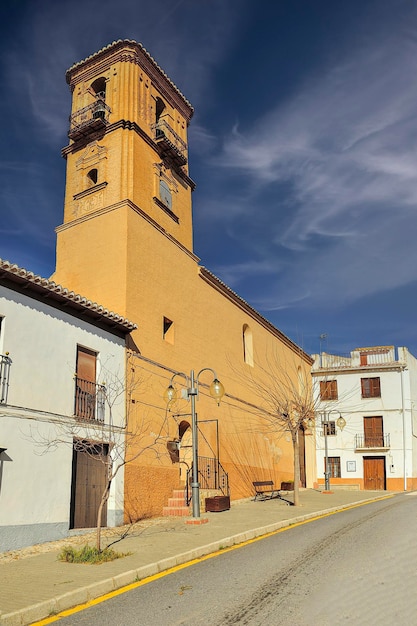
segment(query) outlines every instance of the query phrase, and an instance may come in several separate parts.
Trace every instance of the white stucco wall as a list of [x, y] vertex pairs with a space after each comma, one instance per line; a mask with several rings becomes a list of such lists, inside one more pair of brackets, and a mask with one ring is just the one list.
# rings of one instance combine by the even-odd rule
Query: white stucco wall
[[[106, 378], [117, 379], [124, 390], [125, 361], [124, 339], [76, 318], [47, 304], [0, 286], [0, 316], [2, 320], [0, 342], [0, 353], [8, 353], [12, 360], [7, 404], [0, 404], [0, 447], [8, 449], [0, 455], [0, 551], [66, 536], [69, 530], [72, 466], [72, 434], [77, 344], [97, 352], [97, 382], [106, 382]], [[108, 525], [119, 525], [123, 519], [123, 486], [124, 472], [120, 471], [113, 483], [108, 505]], [[123, 425], [126, 400], [122, 392], [113, 408], [113, 420], [116, 425]], [[101, 424], [92, 424], [85, 430], [81, 424], [77, 436], [91, 438], [95, 428], [103, 429]], [[59, 441], [53, 449], [47, 450], [42, 441]], [[117, 439], [123, 443], [124, 434], [121, 430]], [[105, 440], [106, 436], [101, 433], [97, 440]], [[108, 408], [106, 408], [105, 426], [108, 422]]]
[[405, 420], [408, 426], [408, 430], [411, 444], [411, 453], [412, 475], [417, 477], [417, 359], [405, 348], [399, 348], [399, 360], [403, 360], [406, 364], [407, 368], [404, 374], [405, 383], [404, 390]]
[[[405, 484], [404, 477], [409, 478], [417, 475], [416, 432], [416, 418], [414, 405], [417, 409], [417, 360], [404, 348], [398, 348], [398, 361], [392, 369], [371, 368], [372, 366], [342, 371], [334, 370], [320, 376], [317, 368], [313, 368], [315, 383], [317, 411], [327, 411], [329, 421], [336, 421], [340, 413], [347, 422], [343, 431], [337, 430], [336, 436], [327, 436], [329, 456], [340, 457], [341, 467], [341, 478], [354, 484], [355, 480], [363, 478], [363, 456], [385, 456], [387, 479], [396, 478], [401, 484]], [[390, 437], [389, 450], [355, 451], [355, 434], [364, 435], [363, 417], [382, 416], [384, 433]], [[376, 377], [380, 377], [381, 398], [361, 398], [361, 378]], [[316, 426], [317, 459], [318, 477], [324, 478], [324, 437], [319, 417]], [[319, 399], [320, 381], [337, 380], [338, 392], [338, 400], [321, 402]], [[348, 461], [350, 467], [355, 463], [356, 471], [348, 471]], [[402, 372], [400, 364], [406, 365]]]
[[13, 362], [11, 370], [11, 382], [9, 390], [8, 404], [72, 416], [74, 405], [74, 376], [76, 369], [76, 356], [77, 344], [91, 349], [99, 353], [97, 380], [102, 381], [101, 367], [123, 378], [124, 366], [124, 340], [93, 326], [87, 322], [77, 319], [66, 313], [53, 308], [45, 302], [39, 302], [28, 297], [0, 286], [0, 315], [4, 317], [2, 325], [1, 342], [2, 354], [8, 352]]

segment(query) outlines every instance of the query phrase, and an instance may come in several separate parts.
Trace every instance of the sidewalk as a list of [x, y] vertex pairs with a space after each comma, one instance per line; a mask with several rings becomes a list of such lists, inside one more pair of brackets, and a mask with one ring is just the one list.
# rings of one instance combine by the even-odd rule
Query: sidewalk
[[[305, 489], [300, 492], [300, 507], [289, 506], [279, 499], [263, 501], [243, 500], [232, 503], [231, 509], [223, 512], [206, 513], [202, 511], [201, 516], [209, 519], [208, 523], [196, 525], [184, 523], [184, 518], [161, 518], [140, 522], [134, 525], [127, 536], [113, 547], [119, 552], [131, 552], [130, 556], [99, 565], [71, 564], [58, 561], [57, 556], [62, 546], [89, 543], [94, 546], [95, 533], [73, 537], [0, 556], [0, 626], [24, 626], [100, 596], [169, 568], [224, 548], [256, 537], [306, 519], [348, 507], [354, 504], [367, 502], [391, 495], [387, 492], [354, 491], [335, 489], [334, 493], [325, 494], [315, 490]], [[104, 530], [103, 547], [120, 536], [120, 529]]]

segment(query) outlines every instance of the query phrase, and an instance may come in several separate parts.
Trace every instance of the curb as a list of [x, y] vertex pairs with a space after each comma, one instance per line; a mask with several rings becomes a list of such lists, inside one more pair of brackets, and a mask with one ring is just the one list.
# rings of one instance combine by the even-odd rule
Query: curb
[[322, 510], [317, 511], [255, 529], [249, 530], [211, 543], [186, 552], [115, 576], [64, 594], [5, 615], [0, 612], [0, 626], [27, 626], [79, 605], [84, 604], [101, 596], [115, 591], [129, 585], [186, 563], [234, 546], [259, 538], [284, 528], [336, 513], [343, 510], [392, 497], [392, 495], [385, 495], [380, 497], [367, 499]]

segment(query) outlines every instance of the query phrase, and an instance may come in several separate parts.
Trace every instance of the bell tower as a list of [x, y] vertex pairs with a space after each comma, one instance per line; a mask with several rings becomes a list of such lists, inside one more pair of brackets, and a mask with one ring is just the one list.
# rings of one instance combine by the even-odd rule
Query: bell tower
[[127, 39], [115, 42], [70, 68], [65, 75], [73, 96], [68, 136], [69, 144], [61, 151], [67, 163], [63, 224], [57, 228], [57, 259], [54, 280], [126, 315], [128, 307], [127, 296], [137, 275], [148, 270], [149, 263], [170, 263], [168, 248], [160, 243], [163, 239], [195, 260], [192, 249], [193, 244], [191, 195], [195, 185], [188, 174], [187, 129], [194, 109], [141, 44]]

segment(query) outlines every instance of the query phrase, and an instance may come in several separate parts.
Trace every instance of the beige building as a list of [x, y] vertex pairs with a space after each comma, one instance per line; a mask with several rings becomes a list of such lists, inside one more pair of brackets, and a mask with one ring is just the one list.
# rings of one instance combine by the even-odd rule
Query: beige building
[[[194, 112], [191, 105], [139, 43], [119, 40], [70, 68], [66, 76], [73, 96], [68, 145], [62, 151], [67, 163], [64, 221], [57, 229], [57, 262], [53, 280], [117, 311], [137, 324], [130, 347], [136, 383], [129, 392], [127, 411], [138, 435], [129, 452], [132, 459], [125, 471], [127, 519], [161, 512], [175, 488], [184, 484], [191, 461], [191, 405], [181, 388], [190, 386], [185, 377], [209, 367], [215, 370], [200, 373], [198, 402], [200, 486], [230, 492], [232, 499], [251, 496], [253, 480], [272, 479], [276, 485], [293, 478], [292, 444], [289, 434], [272, 428], [265, 418], [265, 398], [254, 381], [272, 375], [274, 379], [291, 380], [294, 386], [309, 386], [311, 358], [202, 265], [193, 250], [192, 195], [194, 184], [188, 173], [187, 129]], [[311, 485], [316, 476], [313, 440], [300, 431], [302, 484]], [[219, 407], [209, 395], [208, 388], [216, 374], [227, 390]], [[179, 399], [168, 406], [163, 395], [176, 371], [186, 375], [174, 377]]]

